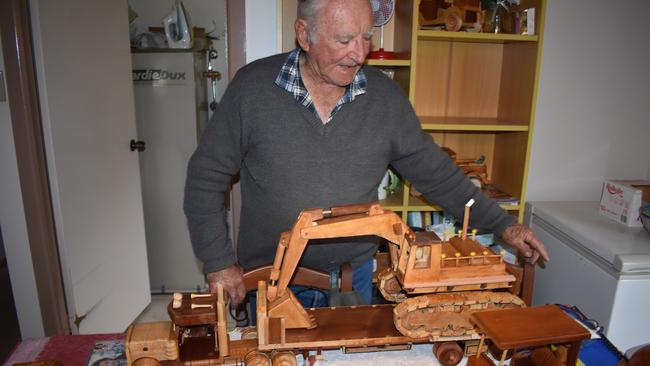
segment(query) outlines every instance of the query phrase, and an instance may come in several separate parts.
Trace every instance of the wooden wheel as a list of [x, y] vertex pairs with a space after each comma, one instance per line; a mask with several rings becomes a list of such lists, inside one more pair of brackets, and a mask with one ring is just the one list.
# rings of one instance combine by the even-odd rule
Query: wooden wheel
[[132, 366], [159, 366], [162, 364], [157, 359], [150, 357], [142, 357], [135, 360], [132, 364]]
[[452, 5], [452, 6], [445, 10], [445, 29], [448, 31], [459, 31], [463, 25], [463, 21], [459, 11], [456, 7]]
[[272, 366], [296, 366], [297, 364], [296, 357], [293, 352], [289, 351], [279, 351], [273, 353], [271, 358], [272, 362]]
[[257, 328], [255, 327], [243, 327], [241, 331], [241, 339], [257, 339]]
[[434, 343], [433, 350], [436, 357], [442, 366], [454, 366], [458, 364], [462, 359], [463, 355], [463, 350], [458, 343], [454, 341], [444, 342]]
[[245, 365], [248, 366], [268, 366], [270, 365], [270, 361], [268, 355], [262, 352], [253, 350], [246, 354], [245, 359]]

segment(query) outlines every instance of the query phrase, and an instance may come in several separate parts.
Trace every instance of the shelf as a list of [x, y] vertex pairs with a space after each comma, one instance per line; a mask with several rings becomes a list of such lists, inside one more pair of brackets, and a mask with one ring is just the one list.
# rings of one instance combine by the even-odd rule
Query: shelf
[[402, 200], [403, 194], [403, 190], [400, 188], [398, 191], [392, 194], [388, 195], [386, 199], [380, 200], [379, 202], [383, 209], [388, 209], [394, 211], [403, 211]]
[[516, 132], [528, 131], [529, 125], [505, 123], [494, 118], [451, 117], [440, 117], [418, 116], [424, 130], [462, 131], [493, 131]]
[[514, 125], [481, 125], [459, 124], [424, 124], [423, 122], [422, 127], [423, 130], [457, 131], [482, 131], [505, 132], [515, 132], [528, 131], [528, 126]]
[[517, 204], [518, 205], [508, 204], [501, 204], [500, 207], [505, 210], [508, 211], [518, 211], [522, 210], [521, 205]]
[[368, 65], [380, 67], [407, 67], [411, 65], [410, 59], [367, 59], [366, 62]]
[[[409, 199], [408, 206], [404, 207], [404, 211], [443, 211], [444, 209], [440, 206], [428, 203], [424, 198], [410, 196]], [[521, 210], [521, 204], [501, 204], [500, 207], [508, 211], [517, 211]]]
[[538, 41], [538, 35], [500, 34], [484, 33], [462, 32], [451, 32], [435, 30], [426, 30], [420, 29], [417, 34], [419, 40], [436, 40], [455, 41], [466, 42], [489, 43], [505, 43], [528, 42], [534, 42]]
[[444, 209], [437, 205], [431, 204], [425, 199], [422, 197], [409, 196], [408, 203], [408, 211], [441, 211]]

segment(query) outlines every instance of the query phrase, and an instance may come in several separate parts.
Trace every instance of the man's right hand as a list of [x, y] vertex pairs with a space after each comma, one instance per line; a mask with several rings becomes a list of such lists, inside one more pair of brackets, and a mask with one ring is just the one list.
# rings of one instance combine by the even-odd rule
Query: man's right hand
[[241, 267], [235, 264], [222, 270], [206, 274], [206, 281], [208, 282], [211, 293], [216, 293], [217, 289], [217, 284], [220, 283], [223, 287], [225, 292], [231, 301], [231, 306], [235, 306], [239, 304], [244, 300], [246, 293], [243, 277], [243, 271]]

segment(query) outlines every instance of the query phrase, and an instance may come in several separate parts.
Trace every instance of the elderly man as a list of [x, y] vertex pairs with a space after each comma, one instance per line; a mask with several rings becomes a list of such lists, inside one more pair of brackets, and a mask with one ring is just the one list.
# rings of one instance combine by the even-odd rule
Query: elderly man
[[[520, 225], [478, 190], [421, 128], [409, 101], [398, 86], [376, 69], [363, 64], [370, 47], [372, 33], [371, 8], [368, 0], [301, 0], [299, 4], [295, 29], [299, 48], [288, 54], [277, 55], [253, 62], [240, 70], [232, 81], [189, 163], [185, 197], [185, 210], [195, 254], [203, 262], [207, 280], [212, 291], [221, 282], [233, 303], [240, 303], [245, 295], [241, 270], [272, 263], [280, 233], [290, 228], [301, 209], [312, 207], [329, 207], [377, 200], [377, 188], [389, 164], [411, 182], [427, 199], [438, 204], [457, 217], [462, 217], [464, 204], [471, 198], [475, 199], [472, 226], [490, 229], [534, 262], [541, 256], [548, 260], [544, 246], [527, 227]], [[371, 297], [372, 258], [377, 248], [376, 238], [363, 238], [309, 245], [300, 265], [327, 271], [337, 270], [343, 263], [350, 262], [354, 270], [353, 286], [368, 303]], [[239, 172], [241, 177], [242, 207], [239, 240], [236, 251], [227, 237], [224, 198], [233, 176]]]

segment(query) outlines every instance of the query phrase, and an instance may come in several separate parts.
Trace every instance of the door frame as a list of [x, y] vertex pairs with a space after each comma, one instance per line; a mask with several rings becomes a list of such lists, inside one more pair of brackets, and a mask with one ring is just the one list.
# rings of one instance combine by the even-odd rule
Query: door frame
[[10, 111], [21, 192], [34, 273], [44, 332], [46, 336], [69, 334], [70, 329], [65, 301], [51, 198], [43, 139], [43, 135], [33, 55], [32, 35], [30, 24], [29, 2], [22, 0], [8, 0], [0, 2], [0, 29], [6, 73], [6, 77]]

